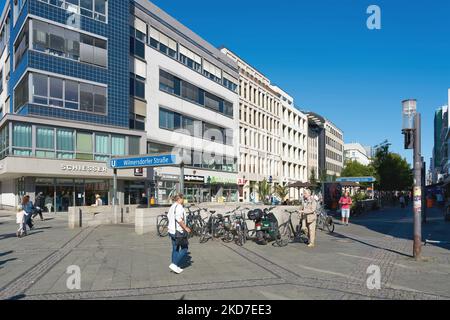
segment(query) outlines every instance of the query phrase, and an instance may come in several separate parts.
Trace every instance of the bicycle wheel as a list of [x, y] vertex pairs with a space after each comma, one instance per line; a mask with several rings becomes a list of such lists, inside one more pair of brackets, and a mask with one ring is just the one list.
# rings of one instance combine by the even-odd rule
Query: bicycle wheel
[[201, 233], [199, 237], [199, 242], [202, 244], [207, 242], [211, 237], [209, 233], [209, 229], [207, 223], [202, 229]]
[[238, 230], [236, 230], [237, 233], [235, 241], [238, 246], [243, 246], [246, 242], [246, 234], [243, 229], [239, 227]]
[[224, 234], [222, 238], [222, 241], [226, 243], [230, 243], [234, 240], [234, 236], [232, 232], [227, 230], [226, 231], [225, 229]]
[[278, 230], [278, 236], [276, 240], [276, 244], [280, 247], [284, 247], [288, 245], [291, 241], [293, 236], [292, 233], [291, 229], [289, 225], [290, 224], [284, 223], [286, 224], [281, 225]]
[[335, 229], [335, 225], [332, 218], [331, 217], [327, 217], [326, 222], [326, 228], [327, 228], [329, 233], [333, 233]]
[[161, 237], [167, 237], [168, 235], [168, 226], [169, 222], [167, 218], [162, 218], [159, 222], [157, 228], [158, 235]]

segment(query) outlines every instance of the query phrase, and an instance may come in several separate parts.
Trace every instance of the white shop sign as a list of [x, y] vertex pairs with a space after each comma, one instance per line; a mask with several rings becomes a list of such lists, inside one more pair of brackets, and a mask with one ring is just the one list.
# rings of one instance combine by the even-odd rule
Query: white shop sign
[[102, 167], [103, 166], [87, 165], [75, 165], [61, 164], [61, 170], [67, 172], [78, 172], [97, 173], [107, 173], [107, 169], [108, 170], [106, 166]]

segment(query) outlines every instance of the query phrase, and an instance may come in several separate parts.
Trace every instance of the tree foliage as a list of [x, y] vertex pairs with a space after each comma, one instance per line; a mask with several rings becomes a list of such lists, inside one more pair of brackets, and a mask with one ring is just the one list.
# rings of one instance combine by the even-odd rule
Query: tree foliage
[[389, 147], [387, 146], [378, 150], [373, 163], [376, 174], [377, 182], [377, 189], [383, 191], [403, 191], [410, 190], [413, 185], [413, 173], [410, 164], [398, 154], [389, 152]]
[[275, 193], [279, 198], [280, 196], [281, 201], [284, 201], [289, 194], [289, 188], [286, 184], [286, 186], [281, 185], [277, 185], [275, 188]]
[[267, 204], [267, 197], [270, 196], [272, 192], [272, 188], [270, 184], [266, 179], [263, 180], [258, 182], [258, 188], [259, 200]]
[[350, 161], [348, 162], [347, 162], [341, 174], [342, 177], [365, 177], [374, 176], [375, 174], [375, 169], [370, 165], [364, 165], [356, 161]]

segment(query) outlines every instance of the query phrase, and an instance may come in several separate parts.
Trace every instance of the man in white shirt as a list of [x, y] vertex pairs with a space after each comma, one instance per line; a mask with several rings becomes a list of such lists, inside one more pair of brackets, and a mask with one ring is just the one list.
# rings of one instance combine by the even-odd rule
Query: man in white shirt
[[185, 210], [183, 206], [184, 200], [184, 196], [180, 194], [174, 197], [174, 203], [169, 210], [168, 214], [168, 218], [169, 222], [168, 227], [169, 236], [171, 240], [172, 244], [172, 263], [169, 267], [169, 269], [178, 274], [184, 271], [179, 267], [181, 263], [187, 255], [188, 250], [188, 246], [181, 246], [177, 244], [176, 236], [177, 232], [182, 233], [189, 233], [192, 231], [185, 225]]

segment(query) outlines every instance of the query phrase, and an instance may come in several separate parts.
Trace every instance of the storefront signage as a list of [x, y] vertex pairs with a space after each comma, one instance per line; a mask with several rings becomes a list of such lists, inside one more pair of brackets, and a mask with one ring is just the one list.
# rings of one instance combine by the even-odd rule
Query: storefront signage
[[242, 186], [246, 185], [246, 184], [248, 181], [244, 179], [238, 179], [238, 185]]
[[157, 175], [157, 180], [164, 181], [179, 181], [179, 176], [175, 175], [163, 174], [158, 176]]
[[193, 182], [204, 183], [205, 181], [205, 177], [203, 176], [186, 175], [185, 175], [184, 180], [187, 182]]
[[175, 155], [161, 155], [159, 156], [150, 156], [131, 158], [125, 158], [111, 159], [110, 164], [111, 168], [116, 169], [139, 168], [166, 166], [177, 165], [177, 160]]
[[144, 175], [144, 169], [142, 168], [135, 168], [134, 171], [134, 176], [139, 177], [143, 177]]
[[80, 172], [99, 173], [107, 173], [107, 167], [96, 166], [84, 165], [72, 165], [62, 164], [61, 166], [61, 170], [67, 172]]
[[236, 180], [232, 178], [228, 178], [213, 176], [208, 176], [206, 180], [208, 184], [213, 184], [211, 185], [220, 184], [236, 185]]

